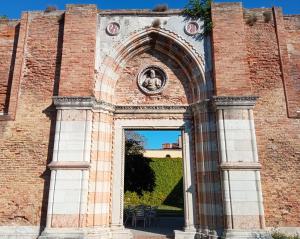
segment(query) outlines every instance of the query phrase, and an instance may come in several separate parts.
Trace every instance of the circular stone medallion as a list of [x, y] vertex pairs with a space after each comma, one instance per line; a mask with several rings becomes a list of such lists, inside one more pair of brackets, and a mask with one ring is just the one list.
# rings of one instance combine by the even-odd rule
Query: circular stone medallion
[[164, 70], [160, 67], [151, 65], [145, 68], [138, 74], [137, 81], [139, 87], [141, 91], [147, 94], [155, 94], [159, 93], [165, 88], [167, 81], [167, 76]]
[[107, 33], [112, 36], [118, 35], [120, 30], [120, 25], [116, 22], [112, 22], [108, 24], [106, 28]]
[[194, 21], [189, 21], [191, 22], [186, 23], [185, 28], [185, 32], [187, 35], [191, 35], [191, 36], [196, 34], [199, 33], [200, 29], [200, 27], [198, 23]]

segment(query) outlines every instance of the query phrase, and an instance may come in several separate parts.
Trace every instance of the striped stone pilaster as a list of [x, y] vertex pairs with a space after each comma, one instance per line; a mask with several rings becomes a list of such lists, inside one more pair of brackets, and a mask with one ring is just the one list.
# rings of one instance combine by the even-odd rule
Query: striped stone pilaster
[[[92, 129], [92, 112], [91, 110], [92, 98], [86, 97], [54, 97], [54, 103], [57, 108], [57, 116], [53, 160], [48, 166], [51, 170], [51, 177], [49, 195], [47, 218], [47, 227], [42, 235], [46, 238], [49, 233], [53, 233], [53, 229], [66, 228], [80, 228], [85, 227], [86, 220], [87, 204], [88, 186], [90, 162], [91, 141]], [[61, 232], [57, 231], [54, 233], [59, 238]]]
[[257, 97], [214, 97], [212, 101], [217, 114], [217, 126], [220, 156], [220, 165], [222, 180], [222, 185], [223, 201], [225, 224], [224, 238], [256, 238], [262, 236], [258, 238], [267, 238], [268, 236], [263, 229], [265, 226], [260, 174], [260, 170], [261, 166], [258, 159], [253, 113], [252, 108], [254, 107]]
[[222, 199], [220, 177], [218, 166], [218, 151], [216, 135], [216, 129], [214, 113], [209, 110], [208, 102], [204, 101], [205, 102], [198, 103], [193, 106], [194, 116], [194, 123], [196, 166], [197, 195], [198, 215], [198, 222], [199, 234], [204, 236], [221, 234], [223, 223], [222, 203]]
[[112, 139], [113, 119], [112, 114], [108, 111], [100, 110], [102, 111], [95, 111], [93, 114], [92, 139], [91, 154], [91, 164], [89, 184], [88, 209], [87, 224], [88, 226], [99, 227], [108, 227], [109, 225], [110, 202], [111, 188], [111, 178], [112, 156]]

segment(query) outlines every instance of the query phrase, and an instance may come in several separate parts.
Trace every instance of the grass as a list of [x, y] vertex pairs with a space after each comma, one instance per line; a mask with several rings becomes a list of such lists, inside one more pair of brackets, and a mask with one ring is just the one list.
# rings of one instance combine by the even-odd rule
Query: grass
[[279, 232], [276, 232], [272, 233], [272, 235], [273, 239], [300, 239], [300, 236], [298, 235], [289, 236], [285, 234]]
[[157, 211], [159, 216], [166, 217], [166, 216], [171, 217], [177, 217], [182, 216], [184, 215], [184, 211], [183, 208], [176, 207], [165, 205], [161, 205], [159, 206]]

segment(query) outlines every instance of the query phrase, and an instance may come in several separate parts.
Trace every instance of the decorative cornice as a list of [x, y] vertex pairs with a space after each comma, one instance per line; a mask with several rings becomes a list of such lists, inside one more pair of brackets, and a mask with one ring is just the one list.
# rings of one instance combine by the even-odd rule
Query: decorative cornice
[[215, 96], [211, 99], [206, 99], [202, 101], [197, 102], [190, 105], [116, 105], [103, 101], [98, 101], [93, 97], [66, 97], [54, 96], [53, 99], [54, 104], [58, 109], [67, 108], [65, 109], [75, 108], [97, 110], [103, 110], [116, 113], [116, 114], [129, 113], [140, 114], [149, 113], [158, 114], [171, 113], [176, 114], [191, 113], [191, 110], [196, 111], [206, 111], [210, 110], [211, 106], [216, 109], [220, 109], [232, 107], [252, 108], [255, 104], [258, 97], [256, 96], [240, 96], [236, 97], [224, 96]]
[[78, 108], [83, 109], [88, 109], [96, 111], [97, 110], [103, 110], [116, 113], [117, 114], [127, 113], [142, 114], [146, 113], [159, 114], [164, 114], [164, 113], [168, 114], [172, 113], [173, 114], [178, 114], [189, 113], [190, 106], [186, 105], [116, 105], [103, 101], [98, 101], [93, 97], [62, 97], [55, 96], [53, 99], [54, 105], [59, 109], [74, 109]]
[[90, 168], [90, 164], [89, 162], [85, 162], [67, 161], [54, 161], [49, 164], [48, 163], [48, 167], [52, 170], [71, 170], [88, 170]]
[[95, 101], [94, 106], [93, 104], [93, 109], [96, 110], [103, 110], [111, 112], [115, 112], [115, 110], [116, 106], [113, 104], [100, 100], [101, 101]]
[[178, 16], [182, 15], [182, 9], [170, 9], [164, 12], [157, 12], [147, 9], [136, 9], [132, 10], [128, 9], [114, 10], [102, 10], [102, 9], [97, 11], [100, 16], [104, 16], [109, 15], [107, 16], [115, 15], [121, 15], [147, 16], [165, 16], [174, 15]]
[[211, 99], [211, 103], [214, 108], [218, 109], [230, 107], [235, 107], [250, 108], [254, 107], [255, 104], [258, 98], [257, 96], [215, 96]]
[[76, 108], [87, 109], [100, 110], [104, 110], [112, 112], [115, 110], [115, 106], [112, 104], [108, 103], [104, 101], [98, 101], [93, 97], [64, 97], [56, 96], [54, 97], [53, 98], [53, 102], [55, 106], [59, 109], [64, 108]]
[[150, 113], [156, 114], [171, 113], [178, 114], [189, 113], [189, 106], [185, 105], [153, 105], [117, 105], [115, 108], [115, 113], [133, 113], [137, 114]]
[[262, 167], [260, 163], [256, 162], [225, 162], [227, 163], [222, 163], [220, 166], [221, 170], [260, 170]]
[[78, 97], [60, 96], [55, 96], [53, 97], [53, 101], [54, 105], [58, 108], [63, 107], [72, 107], [89, 108], [93, 107], [94, 101], [95, 103], [95, 98], [93, 97]]

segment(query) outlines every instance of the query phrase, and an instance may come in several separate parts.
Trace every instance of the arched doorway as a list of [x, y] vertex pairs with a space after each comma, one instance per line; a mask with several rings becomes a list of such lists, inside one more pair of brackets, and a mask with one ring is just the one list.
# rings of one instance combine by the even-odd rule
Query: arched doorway
[[[215, 166], [219, 156], [216, 151], [216, 133], [214, 129], [215, 118], [210, 111], [206, 100], [211, 94], [211, 79], [205, 76], [202, 58], [186, 41], [174, 33], [158, 28], [150, 27], [140, 32], [135, 34], [119, 45], [105, 58], [96, 78], [95, 87], [95, 97], [59, 97], [55, 98], [59, 116], [57, 134], [57, 152], [58, 158], [65, 153], [62, 147], [73, 129], [82, 142], [83, 148], [81, 154], [76, 154], [78, 162], [67, 163], [67, 170], [72, 169], [77, 178], [78, 183], [72, 186], [77, 193], [71, 208], [59, 203], [59, 194], [68, 192], [64, 187], [57, 189], [56, 185], [62, 185], [70, 177], [69, 172], [65, 172], [65, 164], [52, 162], [53, 174], [50, 178], [54, 185], [50, 192], [50, 200], [48, 215], [48, 228], [67, 227], [76, 227], [80, 232], [95, 235], [104, 238], [130, 238], [130, 234], [123, 228], [123, 183], [124, 177], [122, 167], [124, 167], [122, 147], [124, 130], [129, 128], [146, 129], [179, 129], [183, 131], [184, 139], [184, 180], [185, 224], [184, 230], [175, 232], [176, 238], [194, 238], [199, 231], [208, 227], [213, 229], [223, 224], [222, 216], [219, 212], [222, 205], [219, 173]], [[67, 156], [73, 157], [74, 153], [70, 152]]]
[[[195, 172], [197, 165], [196, 159], [197, 151], [209, 150], [195, 147], [202, 138], [198, 131], [199, 125], [195, 127], [194, 115], [200, 115], [200, 111], [192, 105], [207, 97], [211, 93], [207, 90], [206, 81], [203, 71], [203, 62], [201, 58], [184, 40], [170, 32], [155, 28], [150, 28], [136, 34], [116, 48], [117, 52], [112, 61], [111, 57], [107, 56], [110, 60], [110, 65], [105, 68], [104, 73], [99, 84], [99, 99], [110, 102], [116, 106], [113, 117], [113, 133], [112, 184], [111, 225], [116, 239], [124, 235], [125, 231], [123, 225], [123, 212], [124, 148], [120, 147], [123, 141], [124, 129], [181, 129], [184, 133], [184, 178], [185, 226], [184, 230], [176, 232], [178, 238], [183, 234], [192, 238], [196, 235], [196, 229], [199, 223], [199, 211], [202, 210], [198, 200], [200, 185], [196, 184], [199, 173]], [[162, 91], [155, 89], [153, 93], [143, 83], [152, 78], [157, 78], [164, 87]], [[197, 124], [203, 124], [199, 116]], [[202, 116], [207, 113], [201, 112]]]

